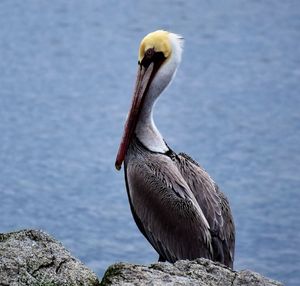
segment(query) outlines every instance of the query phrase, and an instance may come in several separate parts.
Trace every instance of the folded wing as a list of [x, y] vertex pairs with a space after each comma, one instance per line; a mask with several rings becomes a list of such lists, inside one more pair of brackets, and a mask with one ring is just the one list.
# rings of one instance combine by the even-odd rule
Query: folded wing
[[235, 228], [231, 212], [228, 201], [225, 195], [220, 191], [218, 187], [205, 170], [200, 165], [187, 155], [181, 152], [174, 160], [182, 175], [193, 193], [207, 220], [210, 226], [210, 230], [212, 239], [213, 255], [213, 260], [218, 261], [232, 268], [233, 266], [235, 238]]
[[180, 259], [194, 259], [200, 257], [213, 258], [212, 239], [209, 224], [204, 215], [193, 193], [174, 163], [169, 157], [159, 154], [150, 154], [151, 158], [131, 160], [126, 167], [126, 179], [128, 194], [133, 215], [137, 224], [141, 231], [160, 255], [161, 258], [170, 262], [174, 262]]

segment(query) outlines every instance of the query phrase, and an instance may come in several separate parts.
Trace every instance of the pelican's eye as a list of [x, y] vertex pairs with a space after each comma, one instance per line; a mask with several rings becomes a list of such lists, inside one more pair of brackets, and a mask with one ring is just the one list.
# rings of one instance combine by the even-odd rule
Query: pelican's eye
[[155, 52], [154, 48], [149, 48], [151, 49], [148, 49], [145, 53], [144, 57], [151, 58], [152, 58], [152, 57], [155, 53]]
[[157, 66], [157, 70], [158, 69], [166, 58], [165, 57], [163, 53], [164, 52], [157, 52], [153, 49], [155, 48], [151, 48], [147, 50], [146, 51], [142, 60], [140, 63], [140, 65], [144, 66], [147, 69], [151, 62], [152, 62]]

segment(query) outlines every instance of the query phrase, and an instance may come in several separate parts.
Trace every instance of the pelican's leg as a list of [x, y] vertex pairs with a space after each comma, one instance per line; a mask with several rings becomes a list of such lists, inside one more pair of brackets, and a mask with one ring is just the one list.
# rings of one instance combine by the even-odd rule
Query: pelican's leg
[[159, 262], [166, 262], [166, 260], [163, 256], [159, 255], [158, 263]]

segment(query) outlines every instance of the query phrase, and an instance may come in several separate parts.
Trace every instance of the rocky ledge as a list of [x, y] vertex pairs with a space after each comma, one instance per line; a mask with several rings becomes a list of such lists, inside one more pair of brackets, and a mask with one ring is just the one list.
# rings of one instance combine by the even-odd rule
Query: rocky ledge
[[264, 277], [257, 273], [248, 270], [244, 270], [237, 272], [230, 269], [218, 263], [215, 263], [206, 259], [201, 258], [193, 261], [184, 260], [178, 261], [174, 264], [164, 263], [156, 263], [149, 266], [138, 265], [123, 263], [118, 263], [113, 265], [108, 268], [102, 280], [102, 285], [139, 285], [143, 286], [150, 285], [174, 285], [179, 286], [183, 285], [214, 286], [251, 286], [269, 286], [282, 285], [281, 283]]
[[222, 286], [257, 285], [271, 286], [272, 285], [282, 285], [281, 283], [271, 280], [251, 271], [245, 270], [237, 272], [218, 264], [205, 259], [198, 259], [194, 261], [179, 261], [174, 264], [164, 263], [156, 263], [149, 266], [129, 264], [125, 263], [116, 263], [108, 268], [101, 282], [95, 274], [74, 257], [57, 241], [42, 231], [32, 230], [23, 230], [21, 231], [4, 234], [0, 234], [0, 286], [66, 286], [70, 285], [75, 286], [118, 285], [196, 285], [208, 285], [213, 286], [218, 285]]

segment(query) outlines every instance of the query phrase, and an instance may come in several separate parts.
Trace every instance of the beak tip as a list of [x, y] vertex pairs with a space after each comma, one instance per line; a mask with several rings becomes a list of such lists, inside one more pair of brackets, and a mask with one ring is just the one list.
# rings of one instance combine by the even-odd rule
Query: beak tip
[[117, 162], [115, 162], [115, 167], [117, 171], [120, 171], [121, 169], [121, 165], [123, 165]]

